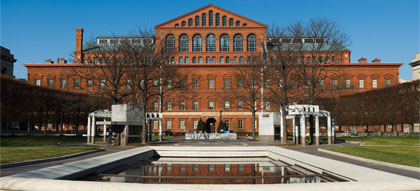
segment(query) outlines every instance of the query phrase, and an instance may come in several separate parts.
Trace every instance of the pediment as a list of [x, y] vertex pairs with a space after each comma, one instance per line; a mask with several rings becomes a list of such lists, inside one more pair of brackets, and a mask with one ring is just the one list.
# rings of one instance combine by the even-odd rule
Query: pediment
[[[204, 12], [206, 15], [207, 22], [205, 27], [231, 27], [233, 26], [229, 26], [229, 19], [233, 19], [234, 24], [233, 27], [264, 27], [267, 28], [268, 26], [253, 20], [219, 7], [212, 4], [203, 7], [183, 15], [170, 20], [161, 24], [155, 26], [155, 28], [190, 28], [195, 27], [195, 19], [197, 15], [199, 18], [200, 24], [201, 25], [197, 27], [202, 27], [202, 16]], [[213, 26], [209, 26], [208, 19], [209, 21], [209, 12], [213, 10]], [[216, 26], [216, 14], [220, 14], [220, 25]], [[227, 26], [222, 26], [222, 19], [224, 15], [227, 19]], [[192, 19], [193, 25], [189, 27], [189, 19]], [[240, 21], [240, 26], [236, 26], [236, 21]], [[185, 26], [181, 26], [183, 22], [185, 22]]]

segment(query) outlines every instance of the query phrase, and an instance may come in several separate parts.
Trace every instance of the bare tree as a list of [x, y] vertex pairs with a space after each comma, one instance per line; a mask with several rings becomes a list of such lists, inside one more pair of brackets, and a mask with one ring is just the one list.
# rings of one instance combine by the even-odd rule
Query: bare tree
[[247, 110], [252, 113], [252, 134], [253, 140], [255, 140], [256, 120], [256, 112], [260, 110], [257, 106], [257, 102], [261, 100], [262, 95], [261, 94], [261, 89], [263, 85], [262, 80], [264, 69], [265, 64], [263, 59], [254, 57], [248, 62], [249, 63], [238, 66], [233, 75], [238, 83], [238, 87], [232, 90], [229, 95], [227, 99], [238, 101], [238, 108]]

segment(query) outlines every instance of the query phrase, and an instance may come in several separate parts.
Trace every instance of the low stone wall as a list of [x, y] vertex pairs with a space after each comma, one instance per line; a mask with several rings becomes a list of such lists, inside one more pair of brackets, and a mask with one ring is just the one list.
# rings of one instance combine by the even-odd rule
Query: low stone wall
[[206, 140], [221, 139], [225, 139], [236, 140], [237, 138], [237, 134], [235, 133], [201, 133], [191, 132], [185, 134], [185, 139], [188, 140]]

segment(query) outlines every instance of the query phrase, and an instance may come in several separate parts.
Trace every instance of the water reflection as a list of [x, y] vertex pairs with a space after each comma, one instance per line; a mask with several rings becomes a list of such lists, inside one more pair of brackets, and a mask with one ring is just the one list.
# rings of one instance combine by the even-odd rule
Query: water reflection
[[280, 165], [265, 161], [248, 163], [240, 162], [195, 162], [197, 163], [189, 162], [181, 163], [178, 161], [171, 162], [165, 161], [162, 162], [157, 161], [144, 165], [133, 165], [126, 169], [116, 174], [104, 174], [100, 176], [101, 181], [138, 183], [181, 184], [257, 184], [292, 183], [315, 183], [337, 181], [341, 180], [328, 174], [318, 174], [302, 167], [298, 166], [288, 165], [284, 163]]

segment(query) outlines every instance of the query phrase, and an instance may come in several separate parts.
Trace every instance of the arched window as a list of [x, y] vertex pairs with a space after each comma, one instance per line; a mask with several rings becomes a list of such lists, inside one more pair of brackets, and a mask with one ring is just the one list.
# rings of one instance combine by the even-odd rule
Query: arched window
[[95, 57], [94, 59], [94, 63], [97, 64], [98, 62], [98, 57]]
[[192, 63], [196, 63], [196, 57], [193, 57]]
[[236, 21], [236, 26], [240, 26], [240, 21]]
[[233, 26], [233, 18], [230, 18], [229, 21], [229, 26]]
[[199, 16], [196, 16], [195, 19], [195, 26], [200, 26], [199, 21]]
[[179, 41], [179, 48], [180, 52], [188, 52], [189, 50], [188, 36], [184, 34], [180, 36]]
[[237, 56], [235, 56], [233, 61], [234, 63], [238, 63], [238, 59]]
[[188, 64], [189, 62], [189, 58], [187, 57], [185, 57], [185, 63]]
[[224, 57], [220, 57], [220, 63], [223, 64], [224, 62]]
[[226, 16], [223, 16], [222, 19], [222, 26], [226, 26], [227, 24], [227, 20]]
[[247, 41], [247, 51], [250, 52], [255, 52], [256, 50], [256, 38], [254, 34], [250, 34], [249, 36], [248, 34]]
[[206, 51], [208, 52], [212, 52], [216, 51], [216, 46], [215, 42], [216, 40], [213, 34], [209, 34], [206, 38]]
[[243, 63], [243, 59], [242, 55], [239, 59], [239, 62], [242, 63]]
[[186, 22], [184, 21], [182, 21], [181, 26], [184, 26], [182, 27], [186, 26]]
[[171, 59], [171, 63], [174, 64], [175, 62], [175, 57], [172, 57]]
[[238, 34], [234, 36], [234, 47], [233, 47], [235, 52], [239, 52], [243, 51], [243, 43], [242, 36], [239, 34]]
[[199, 57], [198, 59], [198, 63], [201, 64], [202, 62], [202, 57]]
[[223, 34], [220, 38], [220, 51], [223, 52], [228, 52], [229, 50], [229, 38], [227, 34]]
[[173, 35], [171, 34], [170, 34], [166, 36], [165, 43], [166, 47], [165, 47], [167, 52], [171, 52], [175, 51], [175, 39]]
[[230, 63], [230, 61], [229, 57], [226, 57], [226, 63]]
[[210, 57], [206, 57], [206, 63], [210, 63]]
[[218, 13], [216, 13], [216, 21], [215, 25], [218, 26], [220, 26], [220, 14]]
[[179, 63], [182, 64], [183, 62], [183, 57], [179, 57]]
[[243, 26], [247, 26], [246, 22], [245, 24], [244, 22]]
[[206, 26], [206, 13], [203, 13], [202, 16], [202, 26]]
[[188, 21], [188, 26], [193, 26], [193, 20], [190, 18]]
[[175, 24], [175, 27], [179, 27], [179, 24]]
[[212, 58], [213, 63], [215, 64], [216, 62], [216, 57], [214, 55]]
[[209, 26], [213, 26], [213, 11], [209, 11]]
[[202, 40], [201, 35], [197, 34], [195, 36], [194, 34], [193, 41], [193, 52], [201, 52], [202, 50]]

